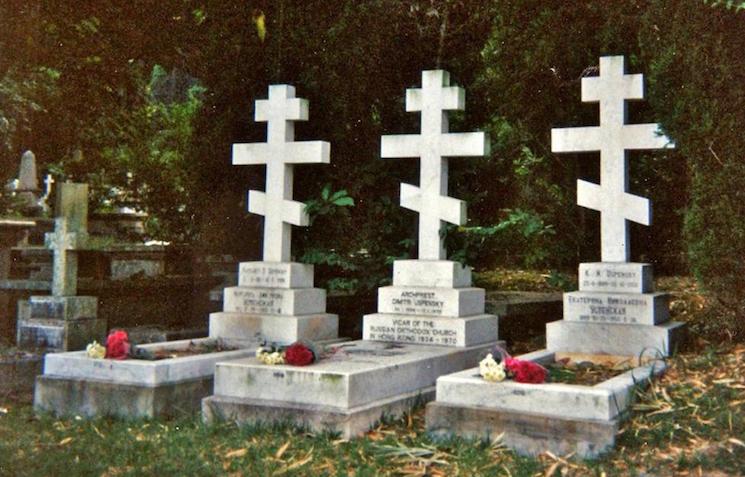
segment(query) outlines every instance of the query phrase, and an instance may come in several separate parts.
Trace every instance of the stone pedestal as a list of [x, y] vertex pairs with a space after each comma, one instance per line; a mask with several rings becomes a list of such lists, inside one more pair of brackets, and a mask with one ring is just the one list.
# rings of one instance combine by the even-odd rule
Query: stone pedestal
[[619, 262], [582, 263], [579, 268], [579, 291], [564, 294], [564, 320], [547, 324], [547, 347], [548, 351], [637, 356], [644, 355], [670, 356], [684, 336], [684, 324], [669, 321], [669, 297], [667, 293], [654, 292], [652, 268], [650, 264]]
[[239, 286], [224, 288], [223, 312], [210, 314], [209, 336], [235, 346], [256, 346], [263, 341], [286, 345], [301, 339], [316, 341], [334, 339], [338, 337], [338, 316], [326, 313], [326, 290], [313, 287], [313, 265], [288, 262], [244, 262], [239, 265]]
[[[473, 366], [497, 343], [498, 317], [484, 313], [484, 290], [470, 287], [470, 270], [454, 262], [409, 260], [394, 262], [394, 286], [379, 289], [378, 313], [364, 316], [363, 340], [337, 345], [317, 362], [305, 367], [264, 365], [252, 358], [217, 364], [215, 376], [215, 395], [202, 401], [204, 420], [226, 419], [243, 422], [290, 421], [320, 431], [335, 431], [347, 438], [365, 433], [383, 416], [398, 416], [408, 411], [418, 401], [430, 401], [434, 396], [434, 385], [439, 376]], [[292, 295], [277, 293], [275, 304], [291, 307]]]
[[456, 262], [441, 260], [399, 260], [394, 263], [393, 286], [380, 288], [378, 296], [378, 313], [364, 316], [363, 339], [367, 340], [462, 347], [495, 342], [498, 338], [498, 317], [484, 313], [485, 301], [485, 290], [471, 287], [471, 270]]
[[86, 345], [95, 339], [101, 342], [105, 342], [107, 328], [105, 319], [97, 319], [97, 298], [86, 296], [32, 296], [27, 302], [20, 301], [18, 305], [17, 343], [20, 348], [27, 349], [44, 349], [58, 351], [70, 351], [84, 349]]

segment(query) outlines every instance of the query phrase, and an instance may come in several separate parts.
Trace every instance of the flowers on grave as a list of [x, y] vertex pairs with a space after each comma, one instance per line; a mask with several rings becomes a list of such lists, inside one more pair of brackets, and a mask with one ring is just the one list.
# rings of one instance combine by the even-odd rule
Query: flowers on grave
[[491, 382], [498, 382], [502, 381], [507, 377], [503, 363], [497, 363], [490, 352], [479, 364], [479, 371], [484, 380]]
[[298, 341], [287, 347], [285, 351], [285, 360], [287, 364], [298, 366], [305, 366], [313, 363], [317, 358], [317, 354], [314, 349], [314, 347], [311, 343], [303, 341]]
[[316, 347], [312, 342], [302, 340], [285, 347], [279, 346], [273, 343], [269, 344], [263, 343], [256, 351], [256, 356], [258, 360], [264, 364], [272, 365], [277, 364], [287, 364], [297, 366], [305, 366], [317, 361], [320, 355]]
[[[489, 353], [479, 364], [479, 371], [484, 380], [491, 382], [499, 382], [505, 379], [511, 379], [519, 383], [536, 384], [540, 384], [545, 382], [548, 376], [548, 371], [542, 366], [534, 362], [527, 360], [522, 360], [511, 357], [503, 348], [496, 346], [493, 354]], [[494, 358], [494, 354], [498, 354], [501, 358], [498, 363]]]
[[105, 358], [110, 359], [121, 360], [128, 359], [131, 347], [126, 331], [120, 330], [113, 330], [107, 338]]
[[285, 360], [285, 353], [277, 346], [273, 344], [269, 345], [267, 344], [263, 344], [257, 348], [256, 352], [256, 356], [258, 360], [264, 364], [271, 365], [284, 364]]
[[94, 359], [101, 359], [105, 358], [106, 354], [106, 348], [100, 344], [95, 340], [86, 346], [86, 353], [87, 357]]
[[527, 360], [519, 360], [508, 356], [504, 361], [505, 367], [514, 380], [519, 383], [540, 384], [545, 382], [548, 374], [546, 369], [538, 364]]

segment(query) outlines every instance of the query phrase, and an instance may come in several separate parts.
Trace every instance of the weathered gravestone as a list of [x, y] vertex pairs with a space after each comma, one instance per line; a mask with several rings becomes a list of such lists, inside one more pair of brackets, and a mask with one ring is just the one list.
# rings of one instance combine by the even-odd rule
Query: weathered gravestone
[[17, 326], [17, 342], [20, 348], [28, 348], [66, 351], [82, 349], [93, 339], [103, 340], [106, 332], [106, 321], [97, 317], [97, 297], [77, 296], [78, 260], [78, 251], [85, 248], [87, 240], [88, 184], [63, 183], [59, 186], [56, 206], [55, 231], [46, 235], [46, 244], [53, 252], [52, 296], [33, 296], [25, 303], [19, 303], [19, 314]]
[[237, 144], [233, 145], [233, 165], [266, 165], [266, 192], [249, 190], [248, 207], [250, 212], [264, 216], [263, 261], [240, 263], [238, 286], [224, 289], [223, 312], [210, 315], [210, 336], [235, 344], [246, 345], [264, 341], [289, 344], [300, 339], [320, 340], [335, 339], [338, 335], [338, 316], [326, 313], [326, 291], [315, 287], [313, 265], [291, 262], [291, 225], [306, 226], [310, 223], [303, 203], [292, 200], [294, 164], [330, 163], [330, 144], [322, 141], [294, 141], [294, 122], [308, 119], [308, 101], [295, 97], [295, 88], [288, 85], [270, 85], [268, 100], [256, 100], [255, 121], [267, 123], [267, 143]]
[[17, 181], [15, 183], [15, 192], [21, 200], [20, 206], [26, 215], [33, 215], [38, 214], [41, 210], [39, 203], [39, 183], [37, 174], [36, 159], [35, 154], [29, 150], [22, 154]]
[[470, 270], [447, 260], [440, 236], [443, 220], [461, 224], [465, 219], [465, 203], [447, 196], [447, 157], [484, 155], [488, 149], [484, 133], [448, 133], [446, 111], [464, 109], [464, 90], [449, 85], [448, 73], [441, 71], [424, 71], [422, 88], [407, 91], [407, 110], [423, 112], [421, 135], [383, 137], [382, 157], [422, 157], [420, 187], [402, 184], [402, 205], [420, 213], [420, 260], [398, 261], [394, 268], [394, 286], [382, 288], [379, 294], [379, 313], [364, 317], [364, 340], [336, 345], [330, 353], [310, 366], [264, 365], [252, 358], [217, 364], [215, 378], [215, 395], [203, 400], [203, 413], [206, 420], [226, 418], [241, 422], [290, 421], [316, 429], [337, 431], [348, 437], [364, 433], [383, 415], [398, 415], [409, 410], [418, 399], [431, 399], [436, 378], [440, 375], [472, 366], [497, 339], [497, 317], [484, 314], [484, 291], [470, 287]]
[[623, 56], [600, 58], [600, 76], [582, 78], [582, 101], [600, 103], [600, 126], [552, 130], [552, 147], [555, 152], [577, 152], [600, 151], [601, 159], [600, 185], [578, 180], [578, 204], [601, 211], [602, 263], [580, 264], [580, 291], [564, 294], [564, 320], [547, 324], [547, 348], [517, 358], [547, 364], [560, 359], [595, 362], [634, 363], [628, 371], [592, 386], [559, 383], [527, 384], [508, 380], [492, 384], [482, 379], [477, 368], [441, 377], [437, 382], [437, 400], [426, 407], [426, 427], [434, 436], [451, 434], [488, 439], [500, 436], [506, 445], [523, 454], [538, 454], [548, 450], [556, 454], [575, 453], [582, 457], [595, 457], [613, 447], [620, 419], [627, 414], [636, 387], [643, 384], [666, 367], [664, 362], [655, 359], [673, 352], [681, 336], [682, 324], [668, 322], [667, 295], [652, 292], [651, 267], [647, 264], [628, 263], [629, 251], [627, 219], [649, 225], [650, 209], [649, 200], [628, 193], [628, 167], [625, 150], [673, 147], [668, 139], [657, 132], [658, 124], [626, 125], [625, 100], [643, 99], [642, 75], [624, 75]]

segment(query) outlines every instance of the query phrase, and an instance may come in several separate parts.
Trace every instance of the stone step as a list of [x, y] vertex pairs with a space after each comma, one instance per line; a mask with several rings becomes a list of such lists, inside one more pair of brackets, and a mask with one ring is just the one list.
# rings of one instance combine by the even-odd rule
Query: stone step
[[558, 352], [597, 354], [605, 354], [636, 357], [643, 355], [648, 357], [657, 356], [669, 356], [681, 345], [685, 337], [686, 329], [684, 323], [671, 321], [656, 326], [620, 324], [594, 323], [561, 320], [546, 324], [546, 348], [551, 351]]
[[313, 265], [294, 262], [242, 262], [239, 266], [239, 286], [256, 288], [260, 287], [293, 289], [298, 288], [312, 288], [314, 285], [314, 269]]
[[393, 285], [397, 287], [455, 288], [471, 287], [471, 267], [465, 267], [458, 262], [442, 260], [395, 260], [393, 268]]
[[285, 316], [239, 313], [235, 312], [219, 312], [210, 314], [209, 323], [209, 337], [217, 339], [221, 339], [228, 344], [236, 346], [246, 346], [255, 345], [265, 341], [286, 345], [302, 339], [316, 341], [338, 338], [338, 316], [334, 314], [320, 313], [290, 316]]
[[377, 313], [363, 316], [363, 340], [444, 346], [465, 347], [497, 341], [499, 317], [485, 314], [459, 318], [445, 317], [421, 317], [409, 315]]
[[652, 293], [654, 289], [652, 266], [646, 263], [620, 262], [592, 262], [590, 263], [580, 263], [579, 268], [579, 290], [589, 292], [626, 293]]
[[654, 293], [613, 293], [576, 291], [564, 294], [563, 299], [564, 305], [563, 312], [564, 320], [591, 323], [654, 325], [669, 321], [669, 294], [660, 292]]
[[436, 316], [461, 317], [479, 315], [484, 313], [485, 301], [485, 290], [478, 288], [440, 288], [387, 286], [378, 289], [378, 313], [424, 316]]
[[250, 314], [265, 314], [291, 316], [324, 313], [326, 309], [326, 291], [318, 288], [284, 289], [280, 288], [269, 289], [237, 286], [239, 287], [225, 287], [223, 301], [223, 311]]

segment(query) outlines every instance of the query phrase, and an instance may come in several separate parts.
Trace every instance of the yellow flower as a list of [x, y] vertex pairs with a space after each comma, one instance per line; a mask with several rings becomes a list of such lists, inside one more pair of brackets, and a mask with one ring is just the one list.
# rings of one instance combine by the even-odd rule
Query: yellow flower
[[105, 358], [106, 352], [106, 348], [94, 340], [93, 342], [87, 345], [86, 349], [86, 353], [89, 358], [97, 359], [101, 359]]

